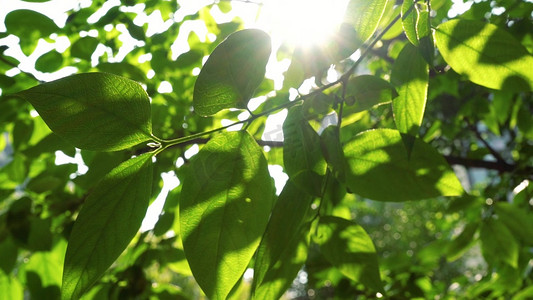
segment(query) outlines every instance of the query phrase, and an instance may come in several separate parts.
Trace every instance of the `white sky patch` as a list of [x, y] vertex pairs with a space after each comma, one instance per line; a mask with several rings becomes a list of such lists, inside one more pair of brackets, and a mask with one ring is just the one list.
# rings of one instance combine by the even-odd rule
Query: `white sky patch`
[[150, 206], [149, 206], [144, 219], [143, 219], [140, 231], [143, 232], [153, 229], [157, 222], [163, 210], [165, 202], [169, 192], [180, 184], [180, 182], [176, 175], [174, 171], [169, 171], [171, 172], [162, 173], [161, 176], [163, 180], [163, 188], [158, 196]]
[[230, 126], [226, 130], [229, 131], [238, 131], [242, 129], [243, 125], [241, 122], [241, 124], [237, 124], [233, 126], [231, 126], [230, 125], [236, 122], [235, 121], [235, 120], [226, 119], [222, 119], [221, 121], [221, 125], [224, 126]]
[[167, 81], [162, 81], [159, 86], [157, 90], [160, 93], [172, 93], [173, 89], [171, 83]]
[[89, 170], [88, 166], [84, 163], [81, 153], [80, 149], [76, 149], [76, 152], [74, 157], [69, 156], [64, 153], [65, 152], [59, 151], [59, 150], [55, 152], [56, 159], [55, 160], [55, 164], [57, 165], [70, 164], [76, 164], [78, 168], [77, 171], [73, 177], [74, 177], [85, 174]]
[[279, 195], [283, 189], [288, 179], [288, 175], [287, 174], [283, 172], [283, 168], [281, 166], [277, 165], [268, 165], [268, 169], [271, 177], [274, 179], [276, 191], [276, 195]]
[[199, 152], [199, 148], [198, 144], [194, 144], [188, 149], [184, 152], [184, 157], [187, 159], [189, 159], [193, 156]]
[[265, 128], [261, 139], [265, 141], [283, 141], [283, 134], [282, 125], [288, 113], [287, 109], [283, 109], [283, 110], [277, 113], [269, 115], [267, 119], [265, 124]]

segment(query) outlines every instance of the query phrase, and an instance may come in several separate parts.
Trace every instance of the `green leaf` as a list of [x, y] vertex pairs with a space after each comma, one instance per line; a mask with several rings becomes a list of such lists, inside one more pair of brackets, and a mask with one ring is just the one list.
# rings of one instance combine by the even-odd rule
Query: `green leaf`
[[51, 51], [39, 57], [35, 63], [35, 66], [36, 70], [43, 72], [53, 72], [57, 70], [62, 66], [63, 62], [63, 55], [60, 53], [54, 50]]
[[474, 236], [477, 231], [479, 227], [479, 222], [473, 222], [467, 224], [459, 235], [448, 244], [447, 252], [446, 256], [448, 261], [454, 261], [461, 257], [473, 244], [475, 241]]
[[349, 106], [345, 107], [345, 113], [354, 113], [366, 110], [378, 105], [390, 102], [396, 94], [396, 92], [390, 83], [376, 76], [370, 75], [359, 75], [361, 76], [352, 77], [346, 86], [345, 97], [346, 102]]
[[96, 38], [87, 36], [79, 39], [75, 42], [72, 45], [70, 51], [72, 57], [80, 58], [89, 61], [91, 61], [91, 57], [93, 53], [96, 49], [99, 43], [99, 42]]
[[97, 184], [87, 198], [76, 220], [70, 236], [65, 258], [62, 289], [62, 299], [78, 299], [98, 279], [123, 251], [137, 232], [146, 213], [152, 189], [153, 168], [152, 163], [152, 153], [146, 153], [140, 156], [127, 160], [115, 168]]
[[[270, 267], [264, 277], [261, 285], [255, 289], [254, 299], [281, 299], [283, 294], [290, 288], [295, 278], [307, 259], [308, 253], [309, 237], [310, 223], [302, 225], [297, 233], [297, 235], [286, 244], [281, 245], [283, 249], [278, 259], [274, 265]], [[254, 276], [256, 274], [254, 268]]]
[[1, 269], [0, 272], [0, 298], [5, 299], [24, 299], [24, 290], [22, 286], [17, 278], [9, 274], [5, 274]]
[[415, 1], [411, 0], [404, 0], [401, 9], [402, 26], [404, 30], [405, 34], [408, 39], [413, 45], [417, 46], [419, 45], [416, 27], [419, 15], [418, 8]]
[[482, 246], [481, 248], [484, 258], [490, 263], [498, 262], [501, 261], [516, 269], [518, 262], [519, 246], [513, 235], [505, 225], [499, 220], [492, 218], [485, 220], [482, 224], [480, 234], [480, 238], [482, 242]]
[[533, 56], [529, 54], [525, 47], [510, 34], [494, 25], [485, 22], [470, 20], [452, 20], [441, 24], [436, 28], [435, 37], [437, 46], [445, 61], [458, 73], [475, 83], [489, 88], [513, 91], [529, 91], [533, 89], [533, 72], [531, 68], [533, 64]]
[[[294, 265], [300, 262], [297, 255], [301, 239], [302, 224], [305, 222], [305, 217], [310, 208], [313, 197], [293, 183], [293, 180], [288, 180], [275, 205], [267, 227], [261, 242], [258, 248], [254, 268], [254, 273], [253, 292], [257, 291], [263, 284], [264, 279], [270, 274], [272, 280], [278, 276], [271, 276], [275, 273], [281, 275], [277, 278], [286, 283], [291, 283], [303, 263], [298, 266]], [[281, 284], [277, 290], [270, 282], [265, 284], [271, 286], [267, 289], [276, 294], [283, 293], [288, 286]], [[256, 298], [261, 299], [260, 294], [256, 294]], [[309, 232], [309, 226], [307, 226], [307, 232]], [[277, 266], [280, 262], [284, 262]], [[292, 269], [289, 265], [293, 265]]]
[[285, 170], [289, 177], [295, 176], [298, 172], [305, 171], [312, 171], [321, 175], [325, 175], [326, 164], [321, 152], [320, 143], [320, 138], [305, 118], [302, 111], [302, 106], [295, 106], [289, 110], [287, 117], [284, 122], [283, 127], [284, 140], [283, 153], [283, 158]]
[[28, 40], [37, 40], [40, 38], [45, 38], [59, 29], [57, 25], [52, 20], [46, 16], [33, 10], [19, 9], [21, 10], [14, 10], [7, 14], [4, 22], [8, 32], [17, 36], [21, 39]]
[[533, 223], [531, 214], [528, 214], [526, 209], [521, 209], [509, 203], [505, 202], [497, 202], [495, 205], [495, 211], [498, 215], [498, 219], [501, 220], [512, 233], [516, 237], [523, 243], [529, 246], [533, 246]]
[[355, 29], [359, 36], [359, 39], [363, 42], [367, 41], [370, 38], [377, 28], [386, 6], [387, 0], [350, 0], [344, 16], [344, 22], [349, 23], [354, 25]]
[[355, 193], [367, 198], [379, 201], [401, 201], [425, 199], [440, 196], [457, 196], [463, 194], [463, 190], [459, 181], [446, 161], [435, 149], [418, 138], [414, 139], [412, 150], [409, 157], [402, 140], [402, 136], [398, 131], [389, 129], [376, 129], [357, 134], [354, 139], [347, 143], [344, 148], [344, 154], [348, 164], [348, 169], [346, 173], [346, 185]]
[[137, 83], [123, 77], [104, 73], [85, 73], [71, 76], [37, 86], [16, 94], [30, 102], [53, 132], [60, 136], [76, 147], [83, 149], [97, 151], [111, 151], [124, 149], [152, 139], [151, 130], [151, 119], [150, 104], [148, 96], [142, 87]]
[[234, 33], [216, 47], [202, 69], [195, 84], [194, 90], [193, 105], [196, 113], [203, 116], [208, 116], [214, 114], [223, 109], [230, 108], [246, 108], [249, 100], [253, 95], [256, 89], [264, 78], [266, 65], [271, 51], [271, 39], [265, 32], [255, 29], [246, 29]]
[[184, 249], [187, 259], [195, 278], [202, 289], [210, 299], [225, 299], [233, 287], [242, 276], [260, 242], [268, 222], [273, 203], [274, 192], [271, 178], [268, 171], [267, 162], [260, 147], [246, 130], [238, 132], [225, 132], [214, 137], [193, 157], [184, 176], [180, 202], [180, 223]]
[[326, 259], [340, 271], [344, 275], [356, 282], [362, 283], [369, 288], [378, 291], [382, 291], [383, 287], [380, 276], [377, 256], [375, 248], [372, 241], [364, 229], [355, 223], [348, 220], [332, 216], [320, 217], [316, 241], [320, 246], [320, 250]]
[[338, 128], [335, 126], [327, 126], [324, 130], [320, 136], [321, 142], [321, 146], [323, 154], [333, 175], [342, 182], [346, 181], [345, 180], [346, 167], [347, 163], [344, 157], [342, 146], [340, 140]]
[[417, 23], [417, 33], [419, 41], [419, 50], [421, 54], [429, 65], [433, 66], [435, 48], [434, 50], [434, 44], [430, 18], [431, 17], [427, 7], [426, 9], [419, 12], [419, 17]]
[[429, 76], [429, 69], [427, 63], [421, 55], [416, 47], [410, 44], [406, 44], [393, 65], [391, 76], [391, 82], [396, 88], [398, 95], [392, 102], [395, 122], [398, 130], [402, 133], [407, 133], [414, 136], [418, 135], [418, 129], [422, 122], [427, 99], [428, 84]]

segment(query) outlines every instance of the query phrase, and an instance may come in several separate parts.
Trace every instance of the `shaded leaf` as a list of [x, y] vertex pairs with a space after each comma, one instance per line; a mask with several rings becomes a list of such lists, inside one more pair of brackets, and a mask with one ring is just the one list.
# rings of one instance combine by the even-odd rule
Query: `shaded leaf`
[[530, 214], [527, 213], [527, 210], [514, 206], [512, 204], [505, 202], [497, 202], [495, 205], [495, 211], [498, 215], [498, 219], [502, 221], [515, 237], [516, 237], [526, 245], [533, 246], [533, 222]]
[[362, 283], [369, 288], [378, 291], [382, 291], [383, 287], [380, 276], [377, 256], [375, 248], [372, 241], [364, 229], [355, 223], [348, 220], [337, 217], [330, 216], [320, 217], [316, 241], [320, 246], [320, 250], [325, 257], [329, 261], [344, 275], [356, 282]]
[[260, 242], [263, 233], [266, 227], [273, 203], [274, 190], [267, 166], [267, 162], [260, 147], [246, 130], [237, 132], [225, 132], [214, 137], [192, 159], [183, 180], [180, 203], [180, 214], [179, 218], [184, 249], [188, 261], [195, 278], [202, 289], [210, 299], [225, 299], [233, 287], [242, 276]]
[[484, 257], [490, 263], [503, 262], [516, 269], [518, 263], [519, 247], [517, 241], [507, 227], [500, 221], [493, 218], [489, 218], [482, 223], [480, 234], [482, 245], [481, 249]]
[[96, 38], [88, 36], [79, 39], [75, 42], [72, 45], [70, 51], [72, 57], [75, 57], [83, 59], [89, 61], [91, 61], [91, 57], [93, 53], [96, 49], [99, 43], [99, 42]]
[[62, 66], [63, 62], [63, 55], [60, 53], [54, 50], [51, 51], [39, 57], [35, 63], [35, 66], [36, 70], [43, 72], [53, 72], [57, 70]]
[[89, 289], [125, 249], [138, 230], [146, 213], [152, 188], [152, 153], [146, 153], [140, 156], [127, 160], [115, 168], [97, 184], [87, 198], [77, 218], [71, 233], [65, 258], [62, 289], [62, 299], [76, 299]]
[[454, 261], [462, 256], [470, 247], [475, 241], [474, 236], [477, 231], [479, 227], [479, 223], [475, 222], [472, 223], [468, 223], [460, 234], [448, 244], [446, 257], [448, 261]]
[[458, 73], [465, 76], [469, 80], [475, 83], [489, 88], [516, 91], [528, 91], [533, 89], [533, 56], [510, 34], [494, 25], [479, 21], [455, 19], [441, 24], [436, 28], [435, 37], [438, 48], [446, 62]]
[[425, 199], [440, 196], [457, 196], [462, 194], [463, 190], [459, 181], [451, 168], [445, 160], [435, 149], [418, 138], [414, 139], [412, 151], [409, 157], [402, 140], [402, 136], [398, 131], [389, 129], [378, 129], [360, 133], [344, 146], [344, 154], [348, 164], [346, 175], [346, 185], [355, 193], [374, 200], [383, 201], [401, 201]]
[[5, 25], [9, 33], [16, 35], [21, 39], [34, 39], [45, 38], [59, 29], [57, 25], [52, 20], [46, 16], [33, 10], [19, 9], [21, 10], [14, 10], [7, 14], [5, 21]]
[[369, 109], [377, 105], [387, 103], [391, 101], [396, 92], [390, 83], [376, 76], [370, 75], [359, 75], [361, 76], [352, 77], [346, 86], [345, 97], [346, 102], [349, 106], [344, 108], [346, 113], [354, 113]]
[[253, 96], [254, 92], [264, 78], [266, 65], [271, 51], [271, 39], [265, 32], [255, 29], [246, 29], [234, 33], [216, 47], [203, 67], [196, 81], [194, 89], [193, 105], [196, 113], [203, 116], [212, 115], [223, 109], [230, 108], [246, 108], [249, 99]]
[[261, 285], [255, 289], [254, 299], [280, 299], [285, 292], [291, 287], [294, 279], [304, 264], [308, 255], [309, 235], [310, 223], [301, 226], [296, 236], [285, 244], [279, 258], [273, 266], [268, 271], [265, 275]]
[[[261, 295], [267, 290], [275, 294], [283, 293], [287, 287], [283, 284], [276, 288], [271, 283], [265, 282], [269, 287], [262, 287], [264, 279], [269, 275], [271, 281], [273, 280], [287, 283], [291, 283], [303, 263], [298, 266], [299, 260], [298, 250], [302, 236], [302, 225], [305, 221], [305, 217], [310, 208], [313, 197], [293, 183], [293, 180], [288, 180], [275, 205], [265, 232], [257, 251], [254, 268], [254, 274], [253, 291], [257, 292], [260, 288], [262, 293], [256, 293], [256, 298], [261, 299]], [[279, 274], [281, 277], [273, 276], [273, 274]], [[309, 226], [307, 226], [307, 233], [309, 230]], [[281, 291], [282, 287], [286, 288]], [[294, 265], [291, 269], [290, 265]]]
[[142, 87], [137, 83], [123, 77], [105, 73], [85, 73], [71, 76], [47, 83], [42, 84], [16, 94], [31, 103], [52, 131], [63, 138], [76, 147], [88, 150], [99, 151], [111, 151], [125, 149], [151, 139], [151, 121], [150, 104], [148, 96]]
[[427, 63], [419, 53], [418, 49], [410, 44], [406, 44], [395, 61], [392, 69], [391, 78], [391, 82], [396, 88], [398, 95], [392, 102], [393, 106], [394, 118], [397, 128], [401, 133], [407, 133], [414, 136], [418, 135], [419, 126], [421, 125], [425, 109], [427, 97], [429, 74], [429, 69]]
[[283, 124], [283, 133], [284, 139], [283, 154], [283, 158], [285, 170], [289, 177], [295, 176], [298, 172], [305, 171], [312, 171], [323, 176], [325, 172], [326, 164], [321, 152], [320, 143], [320, 138], [305, 118], [302, 111], [302, 106], [296, 106], [290, 109]]

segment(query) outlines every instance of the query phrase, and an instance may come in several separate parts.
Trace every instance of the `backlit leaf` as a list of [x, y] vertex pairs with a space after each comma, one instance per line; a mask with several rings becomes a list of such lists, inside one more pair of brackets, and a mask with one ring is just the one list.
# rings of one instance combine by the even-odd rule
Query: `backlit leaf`
[[355, 29], [359, 36], [359, 39], [364, 42], [370, 38], [377, 28], [386, 6], [387, 0], [350, 0], [344, 16], [344, 22], [349, 23], [354, 25]]
[[364, 229], [355, 223], [348, 220], [337, 217], [329, 216], [321, 217], [316, 238], [316, 242], [320, 245], [320, 250], [326, 259], [339, 270], [342, 274], [355, 281], [363, 284], [367, 287], [380, 292], [383, 288], [380, 276], [376, 251], [372, 241]]
[[393, 106], [394, 118], [397, 128], [401, 133], [407, 133], [414, 136], [418, 135], [418, 129], [422, 122], [426, 104], [428, 87], [429, 71], [428, 65], [415, 46], [410, 44], [406, 44], [395, 61], [392, 69], [391, 78], [391, 82], [396, 88], [398, 95], [392, 102]]
[[152, 153], [146, 153], [140, 156], [127, 160], [115, 168], [97, 184], [87, 198], [76, 220], [69, 239], [65, 259], [62, 289], [62, 299], [77, 299], [95, 283], [124, 250], [138, 231], [146, 212], [149, 202], [152, 186]]
[[266, 161], [261, 148], [247, 131], [225, 132], [214, 137], [192, 159], [184, 176], [180, 202], [180, 226], [185, 254], [193, 274], [199, 285], [210, 299], [225, 299], [233, 287], [242, 276], [258, 246], [268, 221], [273, 204], [274, 192]]
[[86, 73], [71, 76], [47, 83], [42, 84], [16, 94], [29, 101], [54, 133], [60, 136], [76, 147], [83, 149], [97, 151], [111, 151], [125, 149], [151, 139], [151, 121], [150, 104], [148, 96], [144, 90], [138, 83], [120, 76], [104, 73]]
[[401, 201], [425, 199], [440, 196], [457, 196], [462, 194], [463, 190], [459, 181], [451, 168], [445, 160], [435, 149], [418, 138], [414, 139], [412, 150], [409, 156], [402, 140], [402, 136], [398, 131], [389, 129], [379, 129], [362, 132], [344, 146], [344, 154], [348, 164], [346, 172], [346, 185], [355, 193], [367, 198], [380, 201]]
[[413, 45], [417, 46], [419, 45], [416, 27], [418, 19], [419, 13], [418, 8], [415, 1], [411, 0], [404, 0], [401, 8], [402, 24], [405, 34], [408, 39]]
[[533, 56], [529, 54], [525, 47], [510, 34], [494, 25], [485, 22], [470, 20], [460, 20], [456, 19], [441, 24], [436, 28], [435, 37], [437, 46], [445, 61], [458, 73], [475, 83], [492, 89], [529, 91], [533, 89]]
[[203, 67], [197, 79], [194, 89], [193, 105], [196, 113], [203, 116], [212, 115], [223, 109], [230, 108], [246, 108], [249, 99], [253, 96], [254, 92], [264, 78], [266, 65], [271, 51], [271, 39], [265, 32], [255, 29], [247, 29], [234, 33], [216, 47]]

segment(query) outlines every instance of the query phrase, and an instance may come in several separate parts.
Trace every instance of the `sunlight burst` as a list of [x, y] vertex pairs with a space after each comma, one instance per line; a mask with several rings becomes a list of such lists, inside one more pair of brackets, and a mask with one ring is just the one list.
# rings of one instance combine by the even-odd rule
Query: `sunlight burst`
[[304, 47], [325, 42], [327, 38], [334, 34], [338, 27], [342, 22], [344, 13], [348, 0], [274, 0], [270, 1], [266, 1], [259, 17], [259, 22], [262, 23], [271, 30], [273, 36], [280, 38], [282, 42], [286, 42], [295, 46], [302, 46]]

